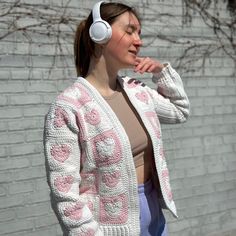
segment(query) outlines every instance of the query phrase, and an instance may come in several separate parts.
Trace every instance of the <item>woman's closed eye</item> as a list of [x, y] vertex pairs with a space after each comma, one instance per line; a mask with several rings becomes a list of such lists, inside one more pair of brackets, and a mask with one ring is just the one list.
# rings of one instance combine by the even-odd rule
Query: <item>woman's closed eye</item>
[[126, 33], [130, 35], [134, 34], [133, 33], [133, 30], [129, 29], [130, 30], [126, 30]]

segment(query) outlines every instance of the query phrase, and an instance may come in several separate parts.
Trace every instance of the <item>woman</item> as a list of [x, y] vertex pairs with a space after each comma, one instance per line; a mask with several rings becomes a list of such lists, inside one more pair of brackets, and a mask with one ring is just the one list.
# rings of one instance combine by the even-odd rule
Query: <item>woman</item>
[[[74, 235], [135, 236], [139, 235], [146, 236], [152, 235], [163, 236], [167, 235], [164, 216], [161, 208], [166, 206], [176, 217], [176, 210], [169, 184], [169, 177], [162, 145], [160, 123], [176, 123], [185, 122], [189, 112], [189, 103], [180, 77], [170, 64], [163, 64], [155, 60], [137, 56], [142, 44], [140, 37], [141, 29], [140, 19], [133, 8], [119, 3], [100, 3], [96, 4], [87, 19], [81, 22], [77, 29], [74, 47], [75, 51], [75, 61], [78, 77], [74, 84], [60, 94], [51, 106], [46, 118], [45, 127], [45, 151], [48, 177], [52, 200], [59, 218], [67, 235]], [[129, 67], [139, 74], [145, 72], [153, 74], [153, 80], [157, 85], [157, 91], [150, 88], [137, 80], [119, 76], [118, 71]], [[111, 27], [105, 39], [99, 35], [102, 30], [95, 23], [104, 20]]]

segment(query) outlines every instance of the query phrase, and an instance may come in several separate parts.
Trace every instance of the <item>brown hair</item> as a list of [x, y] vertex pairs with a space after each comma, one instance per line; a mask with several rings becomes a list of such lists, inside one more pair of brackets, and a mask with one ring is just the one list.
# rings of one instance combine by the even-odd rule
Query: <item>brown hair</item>
[[[90, 25], [93, 23], [92, 10], [87, 19], [81, 21], [77, 28], [75, 36], [74, 45], [74, 56], [75, 64], [78, 76], [82, 76], [84, 77], [87, 75], [89, 67], [90, 61], [90, 57], [95, 54], [95, 44], [91, 39], [89, 35], [89, 31]], [[121, 3], [103, 3], [100, 8], [100, 14], [102, 19], [106, 21], [111, 25], [115, 21], [116, 17], [117, 17], [127, 11], [135, 15], [140, 23], [141, 20], [137, 12], [133, 8]]]

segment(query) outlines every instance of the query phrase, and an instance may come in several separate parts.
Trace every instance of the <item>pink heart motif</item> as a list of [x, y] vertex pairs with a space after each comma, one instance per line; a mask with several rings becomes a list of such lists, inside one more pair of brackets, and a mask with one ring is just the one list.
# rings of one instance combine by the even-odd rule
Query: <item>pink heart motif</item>
[[58, 190], [58, 191], [63, 192], [68, 192], [71, 187], [71, 186], [73, 182], [73, 177], [71, 176], [66, 176], [64, 177], [57, 177], [54, 182], [55, 185]]
[[93, 109], [91, 111], [85, 114], [85, 118], [86, 122], [87, 122], [92, 125], [96, 125], [100, 123], [101, 119], [101, 118], [97, 110]]
[[107, 197], [101, 198], [100, 205], [100, 219], [102, 223], [111, 223], [118, 224], [122, 223], [127, 222], [128, 216], [128, 198], [126, 194], [121, 194], [119, 195], [113, 196], [111, 197]]
[[148, 98], [149, 100], [147, 93], [143, 91], [144, 92], [140, 92], [135, 94], [136, 98], [142, 102], [146, 103], [147, 105], [148, 103]]
[[80, 220], [82, 216], [82, 214], [83, 204], [79, 202], [77, 203], [73, 206], [71, 207], [67, 207], [64, 211], [65, 216], [68, 217], [73, 220]]
[[91, 98], [88, 94], [88, 93], [83, 90], [82, 89], [81, 94], [80, 101], [82, 105], [86, 104], [87, 102], [91, 101]]
[[70, 102], [72, 104], [78, 108], [79, 108], [87, 103], [91, 101], [91, 96], [89, 96], [89, 95], [84, 88], [84, 87], [78, 84], [76, 84], [66, 89], [58, 98], [64, 101]]
[[92, 144], [93, 154], [97, 165], [101, 167], [102, 166], [106, 166], [117, 163], [121, 160], [122, 152], [121, 148], [120, 141], [118, 138], [116, 133], [112, 130], [108, 131], [103, 132], [95, 137], [91, 140]]
[[120, 177], [120, 175], [121, 175], [119, 171], [117, 171], [113, 173], [106, 173], [102, 175], [102, 180], [105, 184], [107, 186], [111, 188], [116, 186], [119, 181]]
[[64, 125], [66, 125], [68, 122], [68, 114], [61, 108], [56, 108], [55, 113], [55, 115], [54, 126], [60, 128]]
[[84, 87], [81, 85], [76, 83], [75, 86], [75, 87], [79, 89], [79, 91], [80, 95], [79, 100], [81, 104], [82, 105], [86, 104], [86, 103], [91, 101], [91, 97]]
[[51, 151], [50, 151], [53, 158], [58, 161], [63, 163], [64, 162], [68, 159], [71, 151], [69, 146], [65, 144], [61, 144], [63, 145], [54, 145], [51, 147]]

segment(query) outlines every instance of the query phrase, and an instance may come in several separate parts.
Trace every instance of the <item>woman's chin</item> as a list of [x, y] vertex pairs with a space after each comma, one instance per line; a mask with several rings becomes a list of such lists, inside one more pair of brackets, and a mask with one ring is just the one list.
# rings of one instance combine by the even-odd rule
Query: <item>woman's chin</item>
[[124, 64], [120, 67], [123, 67], [120, 69], [133, 69], [136, 65], [136, 60], [133, 58], [129, 60], [125, 60], [127, 61], [121, 64]]

